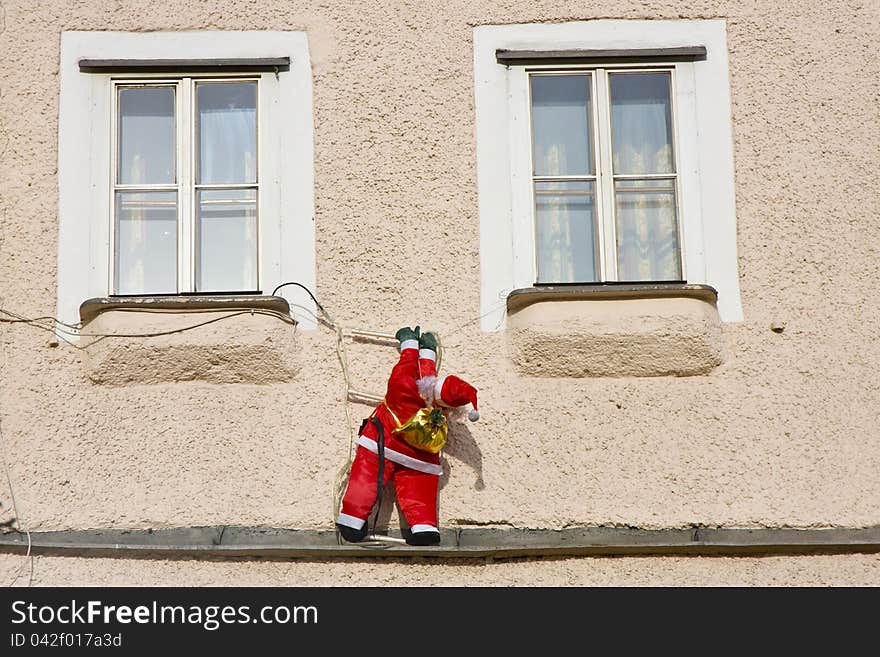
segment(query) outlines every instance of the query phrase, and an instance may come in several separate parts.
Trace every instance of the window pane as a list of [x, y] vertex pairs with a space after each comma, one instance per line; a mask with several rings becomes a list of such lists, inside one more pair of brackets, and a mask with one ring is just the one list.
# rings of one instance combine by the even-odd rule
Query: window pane
[[670, 76], [668, 72], [652, 73], [614, 73], [609, 75], [612, 111], [613, 170], [615, 174], [646, 174], [671, 173], [675, 171], [672, 143], [670, 92]]
[[674, 185], [673, 180], [628, 180], [615, 182], [618, 260], [618, 276], [620, 281], [640, 281], [681, 280], [681, 274]]
[[118, 92], [118, 168], [117, 179], [119, 184], [173, 184], [175, 180], [175, 160], [174, 87], [119, 87]]
[[232, 190], [205, 190], [198, 192], [197, 245], [197, 291], [252, 291], [257, 289], [257, 248], [256, 189], [236, 189]]
[[574, 181], [570, 182], [535, 182], [537, 262], [538, 282], [547, 283], [578, 282], [592, 282], [597, 280], [595, 228], [595, 214], [594, 183], [590, 181]]
[[197, 94], [198, 165], [197, 184], [256, 183], [256, 110], [257, 82], [213, 83], [204, 82], [196, 84]]
[[533, 151], [533, 162], [534, 176], [594, 174], [590, 120], [591, 113], [590, 75], [531, 75], [531, 88]]
[[115, 202], [116, 224], [115, 257], [115, 284], [117, 294], [152, 294], [177, 293], [177, 192], [117, 192]]

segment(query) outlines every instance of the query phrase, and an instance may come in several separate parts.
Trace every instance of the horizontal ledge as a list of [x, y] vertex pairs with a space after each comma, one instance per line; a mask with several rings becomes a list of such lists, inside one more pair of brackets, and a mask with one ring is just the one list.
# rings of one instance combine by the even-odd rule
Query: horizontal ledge
[[507, 300], [507, 312], [512, 313], [534, 303], [544, 301], [645, 299], [650, 298], [695, 298], [714, 305], [717, 303], [717, 290], [710, 285], [679, 283], [599, 283], [597, 284], [568, 284], [538, 285], [534, 287], [516, 289], [509, 293]]
[[[149, 530], [95, 530], [36, 532], [30, 534], [31, 553], [70, 556], [101, 556], [156, 555], [168, 557], [265, 557], [294, 558], [385, 557], [503, 558], [523, 556], [710, 555], [849, 553], [880, 553], [880, 527], [811, 529], [773, 528], [712, 528], [698, 527], [652, 530], [598, 526], [560, 529], [466, 528], [441, 530], [442, 540], [438, 546], [423, 547], [403, 545], [397, 533], [388, 537], [391, 542], [372, 541], [360, 544], [341, 543], [335, 531], [220, 526]], [[19, 532], [0, 533], [0, 552], [26, 552], [29, 544], [27, 535]]]
[[290, 57], [274, 57], [270, 58], [201, 59], [80, 59], [78, 63], [80, 71], [84, 73], [145, 72], [179, 72], [270, 71], [288, 70], [290, 65]]
[[557, 50], [524, 50], [502, 49], [496, 50], [496, 61], [502, 65], [607, 63], [654, 63], [664, 61], [689, 61], [706, 60], [707, 52], [705, 45], [663, 48], [641, 49], [579, 49]]
[[81, 304], [79, 309], [81, 321], [86, 324], [102, 313], [111, 310], [144, 311], [158, 310], [163, 311], [184, 312], [210, 310], [224, 311], [257, 309], [271, 311], [289, 315], [290, 308], [286, 298], [278, 296], [245, 295], [158, 295], [156, 296], [109, 297], [100, 297], [88, 299]]

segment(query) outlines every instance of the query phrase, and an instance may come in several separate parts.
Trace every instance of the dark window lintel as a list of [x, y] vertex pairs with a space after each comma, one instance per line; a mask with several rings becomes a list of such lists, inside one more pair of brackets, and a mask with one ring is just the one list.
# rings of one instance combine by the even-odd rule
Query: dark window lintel
[[189, 59], [81, 59], [77, 62], [82, 73], [109, 73], [140, 72], [144, 73], [161, 72], [268, 72], [288, 70], [290, 65], [290, 57], [273, 57], [265, 58]]
[[663, 48], [637, 49], [580, 49], [558, 50], [524, 50], [502, 49], [496, 50], [496, 62], [504, 65], [589, 64], [612, 63], [649, 63], [705, 60], [707, 56], [706, 46], [701, 45]]

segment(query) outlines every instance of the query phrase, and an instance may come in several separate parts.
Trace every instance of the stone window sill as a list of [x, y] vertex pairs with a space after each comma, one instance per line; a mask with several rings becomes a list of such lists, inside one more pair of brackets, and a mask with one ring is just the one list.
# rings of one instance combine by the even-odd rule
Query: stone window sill
[[130, 310], [188, 312], [208, 310], [218, 310], [263, 309], [289, 315], [290, 309], [287, 301], [284, 297], [242, 294], [243, 295], [167, 295], [145, 296], [118, 296], [91, 298], [81, 304], [79, 310], [81, 322], [85, 325], [102, 313], [111, 310]]
[[721, 323], [717, 308], [717, 291], [710, 286], [681, 283], [615, 283], [579, 285], [548, 285], [514, 290], [507, 298], [507, 337], [508, 353], [518, 372], [527, 376], [560, 377], [601, 377], [687, 376], [707, 374], [724, 361], [724, 350]]
[[106, 297], [89, 299], [80, 305], [81, 326], [80, 341], [84, 346], [87, 375], [92, 382], [104, 385], [130, 385], [200, 381], [211, 383], [242, 383], [263, 384], [290, 381], [298, 370], [296, 321], [291, 317], [288, 303], [283, 297], [252, 295], [170, 295], [142, 297]]

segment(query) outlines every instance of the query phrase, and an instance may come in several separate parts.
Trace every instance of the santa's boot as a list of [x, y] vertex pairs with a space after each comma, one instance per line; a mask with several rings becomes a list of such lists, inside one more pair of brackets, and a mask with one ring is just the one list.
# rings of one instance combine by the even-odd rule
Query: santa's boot
[[420, 546], [435, 545], [441, 542], [440, 532], [432, 528], [428, 530], [416, 531], [408, 530], [404, 533], [406, 544], [414, 546]]
[[420, 336], [419, 341], [419, 378], [433, 377], [437, 377], [436, 361], [437, 353], [437, 340], [433, 333], [428, 332]]
[[366, 522], [361, 529], [356, 529], [336, 522], [336, 526], [339, 532], [345, 541], [354, 543], [362, 541], [368, 534]]
[[413, 348], [418, 349], [419, 347], [420, 331], [420, 326], [413, 327], [415, 328], [403, 327], [396, 332], [395, 337], [400, 343], [399, 348], [401, 352], [407, 349]]

